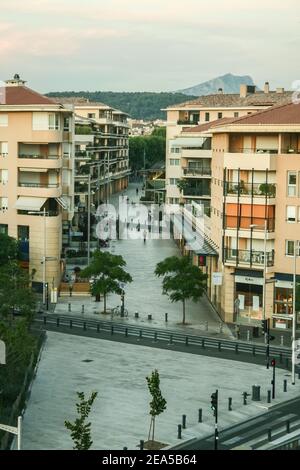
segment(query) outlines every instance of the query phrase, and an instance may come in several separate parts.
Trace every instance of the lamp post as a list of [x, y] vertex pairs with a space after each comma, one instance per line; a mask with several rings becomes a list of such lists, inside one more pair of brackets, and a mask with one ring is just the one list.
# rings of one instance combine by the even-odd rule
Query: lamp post
[[294, 261], [293, 284], [293, 314], [292, 337], [292, 384], [295, 385], [295, 378], [296, 372], [295, 374], [296, 364], [296, 354], [297, 350], [296, 335], [297, 317], [296, 306], [296, 288], [297, 282], [296, 284], [297, 276], [297, 256], [299, 256], [299, 241], [295, 241], [294, 244]]

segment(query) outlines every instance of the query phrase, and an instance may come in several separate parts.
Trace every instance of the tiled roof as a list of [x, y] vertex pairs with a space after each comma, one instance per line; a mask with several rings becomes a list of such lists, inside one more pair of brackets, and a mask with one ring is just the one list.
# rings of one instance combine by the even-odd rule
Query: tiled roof
[[25, 86], [9, 86], [5, 88], [5, 93], [1, 103], [5, 105], [11, 105], [15, 106], [20, 105], [53, 105], [57, 104], [51, 99], [36, 92]]
[[204, 96], [200, 96], [199, 98], [175, 105], [170, 105], [167, 109], [181, 109], [196, 107], [217, 107], [241, 107], [264, 106], [271, 106], [277, 104], [282, 104], [290, 101], [293, 92], [289, 91], [285, 91], [280, 93], [272, 91], [267, 94], [263, 92], [249, 93], [243, 98], [238, 94], [215, 94]]
[[273, 107], [250, 115], [235, 119], [233, 124], [240, 125], [284, 125], [295, 124], [300, 125], [300, 104], [292, 103], [290, 103]]

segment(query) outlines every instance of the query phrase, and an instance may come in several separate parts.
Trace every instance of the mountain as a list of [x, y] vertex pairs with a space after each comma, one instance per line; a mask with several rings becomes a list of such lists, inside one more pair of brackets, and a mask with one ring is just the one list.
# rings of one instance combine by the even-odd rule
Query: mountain
[[239, 93], [241, 84], [254, 85], [253, 79], [249, 76], [238, 76], [229, 73], [211, 80], [207, 81], [195, 86], [178, 91], [177, 93], [181, 93], [185, 95], [199, 96], [213, 94], [217, 93], [219, 88], [222, 88], [224, 93]]
[[[47, 96], [60, 98], [65, 97], [83, 97], [87, 98], [91, 101], [98, 101], [113, 107], [129, 114], [132, 119], [142, 119], [147, 121], [159, 119], [166, 119], [166, 113], [160, 110], [169, 106], [187, 101], [186, 95], [178, 93], [166, 92], [157, 93], [151, 92], [104, 92], [98, 91], [94, 92], [82, 91], [79, 92], [69, 91], [63, 92], [52, 92], [47, 94]], [[198, 96], [191, 96], [190, 99], [196, 98]]]

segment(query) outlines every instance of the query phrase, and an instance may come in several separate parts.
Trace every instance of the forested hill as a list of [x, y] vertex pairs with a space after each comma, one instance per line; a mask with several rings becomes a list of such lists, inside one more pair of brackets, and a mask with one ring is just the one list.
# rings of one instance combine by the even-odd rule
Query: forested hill
[[197, 98], [193, 96], [186, 97], [186, 95], [179, 93], [173, 93], [163, 92], [159, 93], [149, 92], [89, 92], [85, 91], [75, 92], [69, 92], [51, 92], [46, 95], [50, 97], [83, 97], [87, 98], [91, 101], [98, 101], [119, 109], [129, 114], [131, 118], [136, 119], [152, 120], [159, 119], [166, 119], [166, 113], [162, 112], [161, 109], [171, 105], [180, 103]]

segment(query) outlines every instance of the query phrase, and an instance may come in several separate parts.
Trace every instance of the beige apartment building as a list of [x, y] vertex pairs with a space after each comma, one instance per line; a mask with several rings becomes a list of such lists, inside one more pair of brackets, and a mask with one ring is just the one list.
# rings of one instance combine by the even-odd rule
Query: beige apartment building
[[50, 289], [59, 286], [63, 267], [61, 263], [62, 237], [62, 222], [71, 220], [73, 215], [73, 141], [74, 127], [73, 112], [48, 98], [37, 93], [25, 86], [25, 82], [15, 75], [14, 79], [6, 81], [5, 86], [1, 89], [0, 124], [0, 230], [20, 241], [24, 268], [28, 270], [33, 286], [41, 292], [46, 281]]
[[[205, 208], [209, 208], [211, 195], [211, 175], [209, 171], [212, 156], [211, 143], [208, 136], [201, 136], [201, 133], [210, 122], [230, 118], [238, 118], [267, 108], [276, 104], [284, 103], [290, 100], [292, 92], [279, 88], [275, 91], [271, 91], [267, 81], [263, 91], [257, 91], [255, 86], [241, 85], [239, 94], [224, 94], [221, 88], [215, 95], [201, 96], [195, 100], [171, 106], [166, 109], [167, 115], [166, 173], [166, 203], [175, 204], [183, 197], [184, 201], [188, 203], [194, 202], [203, 204]], [[184, 187], [183, 192], [178, 186], [179, 181], [183, 182]], [[205, 127], [196, 128], [200, 125]]]
[[[222, 274], [222, 286], [211, 286], [214, 293], [214, 301], [225, 321], [257, 325], [264, 317], [272, 319], [272, 325], [278, 328], [286, 328], [291, 326], [293, 309], [293, 289], [294, 251], [300, 239], [300, 104], [289, 104], [276, 106], [255, 114], [223, 123], [213, 123], [209, 131], [212, 136], [212, 185], [211, 214], [209, 230], [214, 244], [217, 248], [218, 257], [214, 258], [215, 272]], [[300, 261], [298, 257], [297, 275], [300, 271]]]

